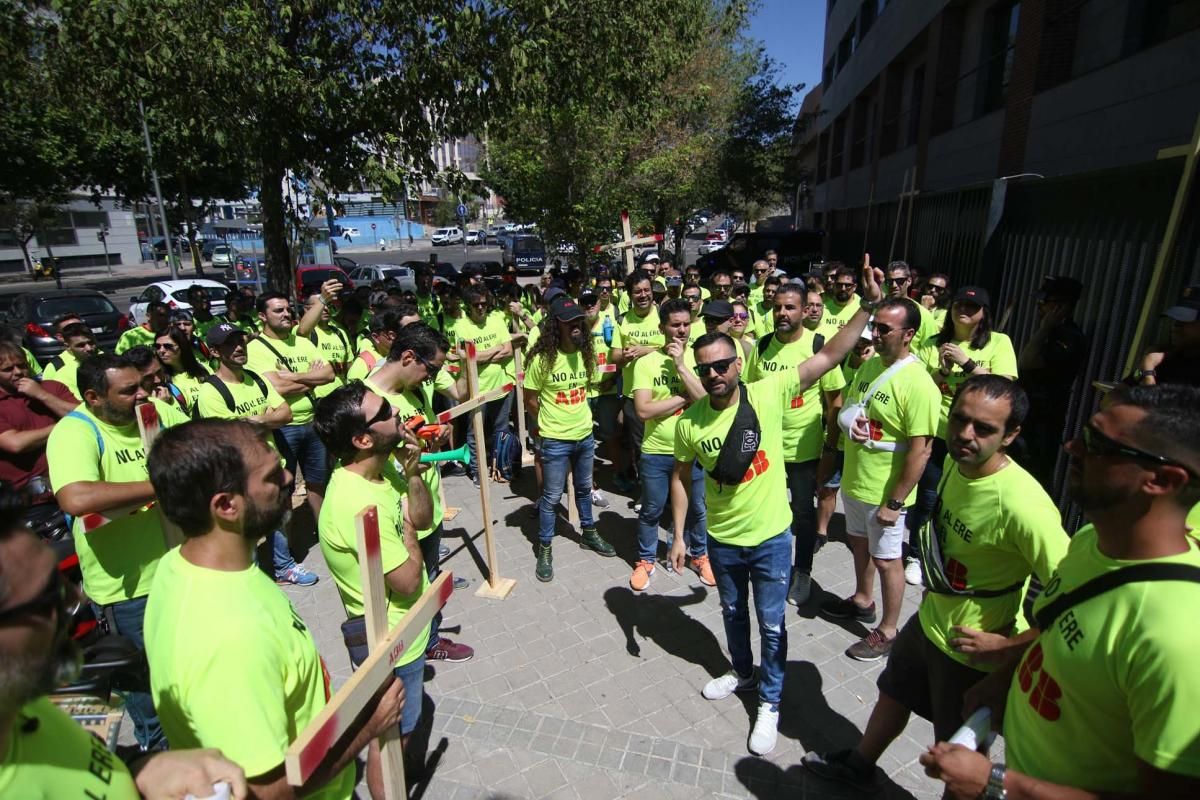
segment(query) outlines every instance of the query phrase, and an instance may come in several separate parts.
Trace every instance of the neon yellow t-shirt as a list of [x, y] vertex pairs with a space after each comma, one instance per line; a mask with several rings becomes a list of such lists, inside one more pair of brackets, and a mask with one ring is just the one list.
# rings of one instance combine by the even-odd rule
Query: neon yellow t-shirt
[[[598, 367], [611, 363], [611, 350], [621, 349], [623, 345], [620, 328], [615, 317], [615, 309], [610, 305], [609, 311], [614, 313], [607, 316], [602, 312], [593, 325], [591, 331], [593, 338], [593, 345]], [[617, 391], [616, 375], [609, 373], [600, 373], [593, 385], [589, 390], [589, 397], [594, 397], [602, 395], [615, 395]], [[611, 340], [611, 344], [606, 343], [604, 333], [606, 319], [608, 321]], [[602, 389], [598, 388], [605, 382], [609, 383], [607, 388]], [[541, 329], [535, 329], [533, 333], [538, 333]], [[532, 346], [533, 340], [531, 336], [530, 345]]]
[[224, 321], [233, 326], [246, 333], [248, 337], [256, 336], [260, 331], [260, 327], [259, 323], [256, 319], [249, 317], [243, 317], [236, 319], [228, 318]]
[[126, 766], [116, 755], [107, 750], [99, 738], [89, 733], [46, 697], [41, 697], [26, 704], [17, 712], [10, 730], [7, 750], [0, 758], [0, 797], [28, 800], [58, 800], [62, 798], [103, 798], [107, 800], [138, 800], [140, 795]]
[[[307, 373], [313, 362], [322, 359], [318, 350], [307, 338], [297, 336], [294, 331], [285, 339], [270, 339], [269, 345], [280, 353], [278, 357], [270, 350], [262, 337], [250, 340], [246, 346], [247, 360], [245, 367], [265, 377], [266, 373], [284, 370], [296, 373]], [[291, 425], [305, 425], [312, 422], [314, 409], [311, 397], [313, 393], [308, 391], [285, 398], [292, 411]]]
[[318, 400], [330, 394], [344, 384], [344, 376], [354, 352], [350, 348], [346, 335], [336, 326], [325, 327], [318, 325], [309, 336], [310, 340], [315, 337], [315, 344], [320, 355], [321, 360], [334, 367], [335, 378], [332, 382], [316, 387], [314, 394]]
[[[1196, 666], [1200, 661], [1200, 639], [1188, 634], [1200, 604], [1200, 584], [1180, 581], [1130, 583], [1078, 604], [1063, 614], [1026, 651], [1008, 692], [1004, 723], [1007, 762], [1010, 768], [1049, 781], [1102, 793], [1135, 793], [1138, 788], [1137, 758], [1161, 770], [1194, 777], [1200, 776], [1200, 684]], [[1189, 537], [1187, 553], [1151, 561], [1120, 561], [1101, 554], [1095, 529], [1089, 525], [1077, 531], [1055, 574], [1035, 604], [1035, 611], [1096, 576], [1135, 564], [1170, 563], [1200, 566], [1200, 546]]]
[[1020, 583], [1012, 592], [996, 597], [971, 597], [927, 592], [917, 613], [927, 638], [950, 658], [979, 670], [991, 671], [996, 665], [986, 662], [975, 663], [948, 645], [952, 626], [959, 625], [1010, 636], [1027, 628], [1020, 612], [1028, 577], [1032, 571], [1045, 584], [1066, 552], [1070, 541], [1062, 526], [1059, 510], [1035, 478], [1012, 460], [995, 474], [975, 480], [965, 479], [952, 459], [946, 458], [943, 482], [931, 524], [938, 526], [945, 570], [956, 589], [1001, 590]]
[[532, 358], [526, 367], [524, 385], [526, 390], [538, 392], [539, 406], [537, 418], [539, 433], [542, 437], [564, 441], [580, 441], [592, 433], [593, 421], [591, 409], [587, 401], [589, 375], [581, 353], [566, 353], [558, 352], [551, 368], [547, 369], [546, 360], [539, 355]]
[[[940, 400], [938, 390], [920, 361], [912, 361], [892, 375], [886, 383], [878, 388], [866, 409], [872, 440], [888, 442], [905, 441], [911, 437], [936, 435]], [[907, 453], [903, 451], [871, 450], [847, 438], [841, 490], [852, 497], [870, 505], [881, 505], [888, 499], [890, 490], [902, 472]], [[860, 366], [853, 383], [845, 388], [845, 406], [861, 399], [874, 381], [887, 368], [878, 355]], [[906, 505], [912, 505], [916, 495], [915, 485], [906, 498]]]
[[910, 344], [910, 349], [914, 352], [923, 347], [940, 332], [940, 326], [936, 321], [932, 313], [917, 301], [911, 301], [918, 308], [921, 319], [921, 323]]
[[[466, 314], [454, 323], [450, 337], [452, 347], [457, 347], [459, 341], [474, 341], [477, 352], [487, 351], [511, 341], [511, 334], [505, 324], [503, 314], [489, 314], [482, 325], [474, 323]], [[512, 355], [500, 361], [478, 365], [479, 383], [478, 392], [485, 392], [501, 386], [512, 379]], [[465, 358], [466, 352], [459, 354]]]
[[775, 330], [775, 325], [773, 311], [773, 307], [765, 305], [760, 299], [756, 304], [755, 309], [756, 318], [754, 332], [759, 339]]
[[[623, 347], [627, 348], [632, 345], [646, 345], [657, 348], [664, 346], [666, 342], [665, 337], [661, 330], [657, 308], [652, 305], [644, 317], [639, 317], [634, 309], [630, 309], [622, 315], [619, 326]], [[631, 388], [634, 379], [633, 372], [634, 360], [623, 366], [621, 371], [623, 392], [626, 396], [630, 396]]]
[[[420, 384], [419, 395], [411, 389], [393, 393], [384, 391], [369, 378], [363, 382], [368, 388], [388, 401], [402, 420], [408, 420], [419, 414], [428, 423], [435, 423], [436, 417], [432, 410], [432, 386], [427, 382]], [[425, 471], [421, 476], [429, 491], [432, 499], [432, 522], [431, 527], [418, 531], [418, 539], [423, 539], [430, 535], [444, 520], [444, 510], [441, 503], [440, 492], [440, 471], [435, 463], [432, 468]], [[443, 370], [438, 373], [438, 379], [448, 378]]]
[[53, 380], [61, 383], [67, 387], [76, 398], [82, 399], [78, 386], [78, 369], [81, 362], [68, 351], [63, 351], [60, 355], [62, 366], [57, 368], [53, 363], [49, 363], [42, 374], [43, 381]]
[[[938, 429], [938, 437], [945, 438], [949, 412], [958, 387], [969, 378], [958, 364], [953, 365], [949, 375], [944, 375], [939, 371], [941, 364], [936, 340], [930, 340], [918, 349], [914, 347], [912, 352], [923, 361], [941, 393], [941, 406]], [[1011, 340], [1003, 333], [992, 332], [988, 342], [984, 347], [977, 349], [971, 346], [969, 342], [956, 342], [968, 357], [994, 374], [1016, 379], [1018, 375], [1017, 359]]]
[[260, 386], [248, 375], [244, 374], [242, 382], [237, 384], [224, 381], [234, 401], [234, 409], [230, 410], [216, 388], [206, 383], [201, 386], [197, 396], [198, 412], [201, 418], [239, 419], [262, 415], [281, 406], [286, 402], [267, 379], [259, 376], [266, 390], [266, 395]]
[[[687, 397], [687, 393], [673, 359], [660, 349], [635, 361], [633, 382], [630, 392], [631, 397], [639, 390], [649, 390], [651, 401], [659, 401], [674, 396]], [[677, 421], [684, 411], [682, 407], [673, 413], [645, 421], [645, 427], [642, 449], [643, 453], [659, 455], [673, 455]], [[684, 363], [686, 368], [695, 370], [695, 354], [690, 348], [684, 351]]]
[[[106, 510], [103, 515], [112, 521], [91, 533], [85, 533], [85, 514], [75, 518], [72, 530], [87, 595], [98, 604], [103, 605], [144, 596], [149, 592], [157, 563], [166, 550], [160, 516], [154, 507], [135, 507]], [[56, 492], [73, 483], [98, 481], [119, 483], [147, 481], [146, 455], [135, 421], [119, 428], [103, 422], [81, 405], [76, 411], [90, 418], [95, 427], [84, 420], [67, 415], [56, 424], [47, 442], [47, 457], [50, 469], [50, 481]], [[153, 399], [163, 428], [186, 422], [188, 418], [174, 406]], [[96, 433], [98, 428], [104, 445], [102, 455]]]
[[[819, 458], [824, 439], [825, 421], [822, 399], [823, 393], [840, 391], [846, 384], [840, 368], [836, 366], [805, 391], [790, 398], [784, 412], [783, 429], [783, 445], [786, 462], [801, 463]], [[784, 344], [773, 334], [764, 352], [759, 346], [752, 349], [743, 376], [748, 383], [753, 383], [770, 375], [794, 369], [802, 362], [812, 357], [815, 336], [805, 329], [796, 341]]]
[[349, 366], [346, 376], [346, 381], [363, 380], [386, 360], [386, 354], [379, 353], [374, 344], [370, 344], [367, 348], [360, 352]]
[[838, 304], [832, 293], [828, 293], [823, 296], [824, 310], [823, 323], [836, 332], [843, 328], [860, 308], [861, 299], [856, 293], [843, 305]]
[[741, 483], [736, 486], [718, 485], [708, 473], [715, 466], [720, 450], [736, 416], [737, 403], [719, 412], [712, 408], [710, 398], [706, 397], [695, 403], [677, 419], [674, 452], [676, 461], [691, 462], [697, 458], [705, 472], [708, 533], [724, 544], [752, 547], [780, 534], [791, 525], [792, 517], [788, 501], [784, 461], [782, 421], [784, 409], [798, 389], [798, 371], [789, 370], [747, 386], [748, 399], [755, 411], [761, 431], [760, 448]]
[[142, 324], [125, 331], [119, 339], [114, 349], [115, 354], [121, 354], [137, 346], [153, 346], [158, 335], [149, 329], [146, 325]]
[[[401, 500], [407, 491], [407, 481], [390, 461], [384, 467], [380, 483], [371, 482], [339, 465], [334, 469], [318, 523], [320, 547], [336, 584], [348, 618], [365, 613], [355, 518], [365, 508], [374, 505], [378, 510], [382, 569], [385, 575], [409, 561], [410, 555], [403, 539], [403, 521]], [[397, 625], [429, 585], [426, 569], [420, 570], [420, 588], [413, 594], [405, 597], [387, 589], [389, 628]], [[394, 665], [407, 665], [423, 655], [429, 643], [430, 628], [428, 624], [413, 639]]]
[[36, 377], [43, 376], [43, 369], [40, 363], [28, 348], [21, 347], [25, 356], [28, 368], [32, 377]]
[[[145, 613], [145, 638], [154, 704], [172, 749], [219, 748], [227, 758], [240, 765], [248, 777], [261, 776], [283, 764], [286, 749], [325, 706], [329, 698], [328, 676], [310, 632], [285, 595], [256, 564], [238, 572], [205, 568], [187, 562], [178, 547], [163, 557]], [[349, 798], [354, 787], [354, 769], [352, 763], [310, 797]]]
[[[203, 378], [195, 378], [185, 372], [181, 371], [171, 377], [171, 382], [180, 390], [187, 402], [187, 410], [189, 414], [195, 408], [201, 388], [203, 384]], [[207, 368], [201, 363], [201, 368], [208, 374]]]
[[935, 307], [934, 309], [928, 310], [938, 331], [942, 329], [948, 309]]
[[195, 336], [201, 341], [205, 341], [207, 333], [210, 329], [221, 323], [226, 321], [223, 315], [210, 315], [210, 319], [201, 321], [197, 318], [197, 314], [193, 311], [193, 320]]

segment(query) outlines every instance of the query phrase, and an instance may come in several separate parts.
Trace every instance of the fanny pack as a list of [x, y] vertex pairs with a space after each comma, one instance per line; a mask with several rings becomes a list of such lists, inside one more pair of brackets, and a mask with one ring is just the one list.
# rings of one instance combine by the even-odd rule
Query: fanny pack
[[756, 413], [749, 403], [747, 390], [745, 384], [738, 382], [739, 400], [734, 419], [723, 443], [714, 466], [707, 474], [721, 487], [725, 485], [737, 485], [743, 480], [759, 449], [761, 438], [761, 431]]
[[900, 369], [917, 360], [912, 354], [895, 362], [881, 373], [870, 385], [861, 398], [853, 403], [847, 405], [839, 412], [837, 420], [839, 426], [846, 435], [848, 440], [862, 446], [866, 449], [893, 452], [905, 452], [908, 448], [908, 442], [897, 442], [877, 441], [869, 438], [863, 442], [859, 442], [848, 435], [857, 419], [867, 417], [867, 409], [878, 388], [884, 384]]
[[946, 538], [940, 522], [942, 506], [942, 492], [948, 478], [955, 466], [945, 471], [937, 489], [937, 495], [932, 514], [929, 520], [918, 529], [918, 556], [923, 570], [925, 586], [929, 591], [939, 594], [983, 598], [1000, 597], [1021, 589], [1025, 583], [1024, 578], [1003, 589], [976, 589], [955, 587], [946, 574], [943, 553]]
[[346, 620], [340, 625], [344, 643], [346, 647], [352, 667], [356, 669], [364, 662], [370, 653], [365, 620], [365, 616], [360, 615]]

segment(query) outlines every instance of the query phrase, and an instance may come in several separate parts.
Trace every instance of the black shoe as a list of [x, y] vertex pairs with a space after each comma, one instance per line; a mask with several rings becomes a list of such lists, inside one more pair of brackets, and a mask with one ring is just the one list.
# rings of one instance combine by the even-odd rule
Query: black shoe
[[583, 528], [581, 540], [581, 547], [593, 550], [600, 555], [604, 557], [615, 557], [616, 553], [615, 549], [598, 534], [596, 528]]
[[877, 788], [877, 784], [875, 767], [853, 750], [843, 750], [824, 754], [813, 751], [806, 753], [801, 760], [801, 764], [808, 770], [819, 777], [848, 784], [862, 791], [870, 791]]
[[828, 542], [828, 535], [818, 535], [815, 538], [813, 551], [814, 555], [820, 552], [820, 551]]
[[857, 605], [850, 597], [826, 602], [821, 607], [822, 614], [833, 619], [853, 619], [867, 624], [876, 622], [876, 606], [874, 602], [866, 608]]
[[793, 570], [787, 597], [787, 603], [797, 607], [803, 605], [809, 600], [811, 592], [811, 577], [809, 574]]
[[552, 545], [548, 544], [539, 544], [535, 574], [536, 578], [542, 582], [550, 582], [553, 578], [552, 551]]

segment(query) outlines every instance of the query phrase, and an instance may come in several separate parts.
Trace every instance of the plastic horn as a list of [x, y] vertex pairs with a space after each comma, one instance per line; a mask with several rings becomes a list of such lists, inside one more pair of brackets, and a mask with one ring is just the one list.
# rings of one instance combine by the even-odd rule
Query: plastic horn
[[464, 463], [468, 463], [470, 459], [469, 447], [465, 444], [458, 449], [451, 451], [447, 451], [424, 453], [419, 458], [420, 463], [432, 463], [448, 461], [458, 461]]

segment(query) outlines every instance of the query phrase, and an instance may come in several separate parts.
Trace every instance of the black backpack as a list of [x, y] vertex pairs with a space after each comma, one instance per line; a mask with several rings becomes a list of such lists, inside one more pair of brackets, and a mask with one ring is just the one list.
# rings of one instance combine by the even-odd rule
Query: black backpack
[[[769, 332], [758, 341], [758, 354], [761, 359], [763, 357], [770, 344], [774, 339], [774, 332]], [[823, 334], [814, 334], [813, 349], [814, 354], [818, 353], [825, 342], [825, 338]]]
[[[205, 377], [203, 383], [213, 386], [221, 397], [230, 412], [235, 412], [235, 402], [232, 394], [225, 382], [213, 373]], [[244, 373], [257, 385], [264, 399], [268, 396], [268, 390], [265, 381], [255, 372], [245, 369]], [[198, 401], [193, 410], [193, 418], [200, 418]]]

